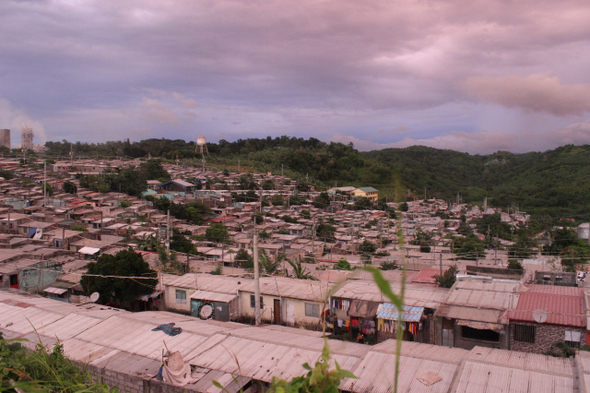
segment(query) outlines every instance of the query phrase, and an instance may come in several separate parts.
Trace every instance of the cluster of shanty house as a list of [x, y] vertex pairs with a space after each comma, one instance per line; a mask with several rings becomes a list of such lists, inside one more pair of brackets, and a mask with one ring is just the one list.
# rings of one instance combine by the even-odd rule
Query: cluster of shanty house
[[[521, 281], [500, 279], [478, 276], [461, 276], [451, 289], [434, 287], [410, 281], [405, 285], [403, 319], [403, 340], [468, 349], [483, 347], [541, 353], [549, 351], [554, 343], [562, 342], [574, 349], [582, 348], [587, 343], [587, 299], [583, 288], [534, 284], [524, 285]], [[347, 334], [355, 342], [359, 334], [375, 343], [396, 337], [397, 310], [381, 292], [372, 280], [360, 277], [336, 283], [325, 281], [298, 280], [282, 277], [262, 277], [260, 283], [262, 321], [269, 324], [303, 327], [320, 330], [325, 327], [331, 333], [339, 337]], [[163, 277], [166, 309], [203, 318], [199, 311], [204, 304], [211, 304], [215, 311], [206, 317], [222, 321], [243, 321], [253, 319], [255, 305], [253, 279], [217, 276], [203, 274], [186, 274], [180, 277], [167, 275]], [[395, 293], [401, 292], [400, 276], [389, 275], [389, 281]]]
[[[255, 326], [195, 318], [167, 312], [144, 312], [134, 313], [94, 304], [72, 305], [29, 294], [24, 295], [0, 291], [0, 331], [5, 338], [24, 338], [30, 340], [30, 347], [40, 340], [48, 349], [60, 342], [67, 357], [85, 365], [89, 373], [110, 385], [129, 392], [220, 392], [219, 385], [227, 392], [262, 392], [275, 377], [288, 380], [306, 373], [303, 363], [312, 365], [320, 359], [325, 340], [321, 332], [271, 325]], [[579, 352], [575, 358], [563, 358], [478, 346], [469, 350], [414, 342], [403, 342], [400, 355], [398, 392], [476, 392], [492, 393], [500, 391], [543, 392], [587, 392], [590, 373], [590, 352]], [[331, 356], [343, 369], [350, 370], [357, 378], [345, 378], [338, 387], [345, 392], [384, 392], [393, 389], [396, 357], [396, 341], [388, 340], [374, 346], [328, 339]], [[187, 372], [179, 386], [157, 379], [164, 351], [179, 352]], [[181, 334], [169, 335], [157, 327], [173, 323]]]
[[[322, 349], [321, 330], [338, 340], [330, 340], [335, 359], [361, 379], [344, 381], [340, 388], [347, 391], [384, 391], [391, 383], [398, 312], [366, 273], [333, 270], [341, 258], [353, 265], [407, 262], [403, 319], [402, 391], [496, 391], [507, 387], [529, 391], [585, 391], [585, 375], [589, 372], [585, 352], [579, 352], [577, 360], [547, 358], [541, 355], [560, 342], [576, 350], [587, 344], [589, 304], [585, 289], [576, 287], [575, 275], [557, 271], [542, 257], [522, 262], [526, 271], [516, 274], [506, 272], [507, 252], [491, 251], [477, 262], [457, 260], [445, 235], [457, 235], [461, 214], [469, 220], [495, 211], [435, 200], [410, 202], [398, 224], [383, 211], [346, 209], [359, 195], [375, 200], [378, 191], [369, 187], [329, 189], [330, 207], [317, 209], [312, 203], [320, 192], [297, 192], [295, 182], [282, 176], [252, 174], [253, 181], [260, 185], [269, 180], [275, 189], [257, 190], [254, 199], [236, 203], [235, 196], [248, 190], [240, 190], [240, 175], [165, 165], [173, 180], [166, 182], [150, 181], [146, 195], [169, 198], [176, 203], [203, 202], [215, 212], [202, 226], [168, 216], [144, 199], [117, 193], [100, 193], [80, 188], [74, 174], [97, 174], [116, 166], [140, 165], [140, 161], [73, 161], [54, 164], [49, 170], [62, 176], [48, 179], [56, 193], [45, 198], [41, 185], [43, 171], [0, 159], [0, 166], [18, 176], [0, 183], [0, 287], [43, 294], [46, 299], [0, 290], [0, 331], [7, 337], [31, 335], [30, 326], [21, 321], [23, 315], [42, 326], [40, 337], [50, 343], [58, 336], [69, 356], [95, 366], [92, 370], [106, 378], [133, 375], [133, 383], [158, 384], [151, 376], [161, 354], [159, 342], [173, 340], [150, 330], [156, 325], [173, 322], [182, 327], [184, 340], [173, 341], [194, 370], [195, 381], [188, 385], [194, 391], [211, 391], [213, 380], [221, 381], [231, 391], [270, 381], [272, 375], [287, 378], [302, 374], [301, 363], [314, 363]], [[152, 310], [136, 314], [91, 304], [79, 281], [89, 261], [133, 246], [156, 271], [159, 267], [158, 253], [141, 250], [149, 239], [160, 241], [168, 224], [191, 238], [200, 255], [177, 254], [189, 273], [182, 275], [160, 274], [160, 284], [154, 293], [138, 300], [138, 310]], [[283, 276], [265, 276], [260, 279], [261, 328], [238, 323], [254, 320], [255, 290], [251, 273], [236, 266], [236, 251], [253, 249], [252, 229], [268, 234], [258, 245], [272, 261], [281, 254], [300, 264], [314, 280], [301, 280]], [[419, 231], [433, 233], [432, 252], [422, 252], [419, 246], [398, 244], [397, 224], [407, 240]], [[451, 289], [438, 288], [433, 277], [456, 263], [462, 274]], [[212, 223], [223, 223], [229, 230], [228, 246], [201, 239]], [[382, 271], [396, 293], [400, 293], [402, 277], [400, 270]], [[322, 222], [335, 228], [332, 239], [323, 238], [314, 231]], [[501, 215], [503, 221], [520, 224], [528, 218], [523, 212]], [[376, 245], [377, 252], [365, 256], [358, 250], [365, 240]], [[78, 186], [77, 194], [61, 192], [65, 178]], [[206, 274], [222, 263], [224, 275]], [[252, 214], [262, 212], [264, 221], [255, 225]], [[228, 355], [228, 348], [234, 348], [241, 367], [236, 369], [234, 354]], [[284, 204], [262, 203], [282, 195]], [[289, 205], [292, 195], [304, 200], [301, 205]], [[286, 262], [283, 270], [293, 277], [293, 270]], [[446, 220], [434, 215], [436, 211], [446, 211]]]

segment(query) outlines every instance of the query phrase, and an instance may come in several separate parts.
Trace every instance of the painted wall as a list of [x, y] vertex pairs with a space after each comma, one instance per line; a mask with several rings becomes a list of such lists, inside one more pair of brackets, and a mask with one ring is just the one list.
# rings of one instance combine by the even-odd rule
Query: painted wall
[[[274, 321], [274, 300], [281, 298], [260, 294], [263, 299], [263, 306], [261, 310], [261, 321], [270, 323]], [[251, 318], [253, 319], [255, 316], [255, 311], [250, 302], [250, 295], [254, 295], [254, 293], [248, 292], [239, 292], [240, 302], [240, 308], [242, 317]], [[285, 308], [281, 302], [281, 309]]]
[[[193, 289], [184, 288], [171, 286], [166, 286], [165, 297], [166, 309], [169, 311], [179, 312], [183, 313], [190, 314], [191, 311], [190, 296], [196, 291]], [[185, 291], [186, 295], [186, 303], [181, 303], [177, 302], [176, 297], [176, 290]]]
[[20, 271], [19, 274], [19, 288], [31, 292], [39, 292], [50, 285], [52, 283], [59, 277], [63, 275], [62, 264], [53, 262], [39, 262]]

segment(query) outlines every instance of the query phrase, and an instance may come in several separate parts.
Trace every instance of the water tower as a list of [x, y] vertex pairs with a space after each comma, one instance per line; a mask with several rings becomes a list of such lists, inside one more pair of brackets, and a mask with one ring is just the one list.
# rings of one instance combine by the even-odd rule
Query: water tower
[[205, 172], [205, 152], [206, 152], [208, 156], [208, 151], [205, 136], [198, 136], [197, 141], [197, 146], [199, 147], [202, 158], [203, 172]]
[[33, 144], [33, 140], [34, 136], [32, 128], [29, 127], [25, 124], [23, 124], [21, 131], [21, 148], [25, 151], [29, 149], [33, 149], [34, 145]]
[[10, 130], [8, 129], [0, 129], [0, 146], [4, 146], [10, 149], [11, 147]]

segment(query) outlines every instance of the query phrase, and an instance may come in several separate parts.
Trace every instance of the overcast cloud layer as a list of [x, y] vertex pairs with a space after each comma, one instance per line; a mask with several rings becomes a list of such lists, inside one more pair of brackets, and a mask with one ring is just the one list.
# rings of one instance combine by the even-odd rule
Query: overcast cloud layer
[[128, 0], [1, 0], [0, 5], [0, 128], [11, 128], [13, 145], [19, 145], [21, 124], [28, 123], [35, 131], [35, 143], [56, 140], [99, 142], [160, 137], [194, 140], [202, 134], [210, 141], [285, 135], [353, 143], [361, 150], [422, 145], [476, 153], [488, 153], [500, 150], [519, 152], [546, 150], [565, 144], [590, 144], [590, 1], [405, 1], [342, 0], [328, 1]]

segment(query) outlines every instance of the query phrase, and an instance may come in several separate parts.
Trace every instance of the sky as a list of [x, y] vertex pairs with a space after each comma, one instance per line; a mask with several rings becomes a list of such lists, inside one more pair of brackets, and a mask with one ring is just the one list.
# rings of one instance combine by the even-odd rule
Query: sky
[[0, 128], [11, 128], [13, 148], [20, 144], [20, 131], [23, 123], [33, 128], [36, 144], [51, 141], [105, 142], [110, 140], [164, 138], [194, 141], [201, 134], [210, 142], [285, 135], [354, 144], [361, 151], [421, 145], [485, 155], [501, 150], [517, 153], [549, 150], [565, 144], [590, 144], [590, 1], [469, 0], [445, 1], [411, 0], [260, 0], [0, 0]]

